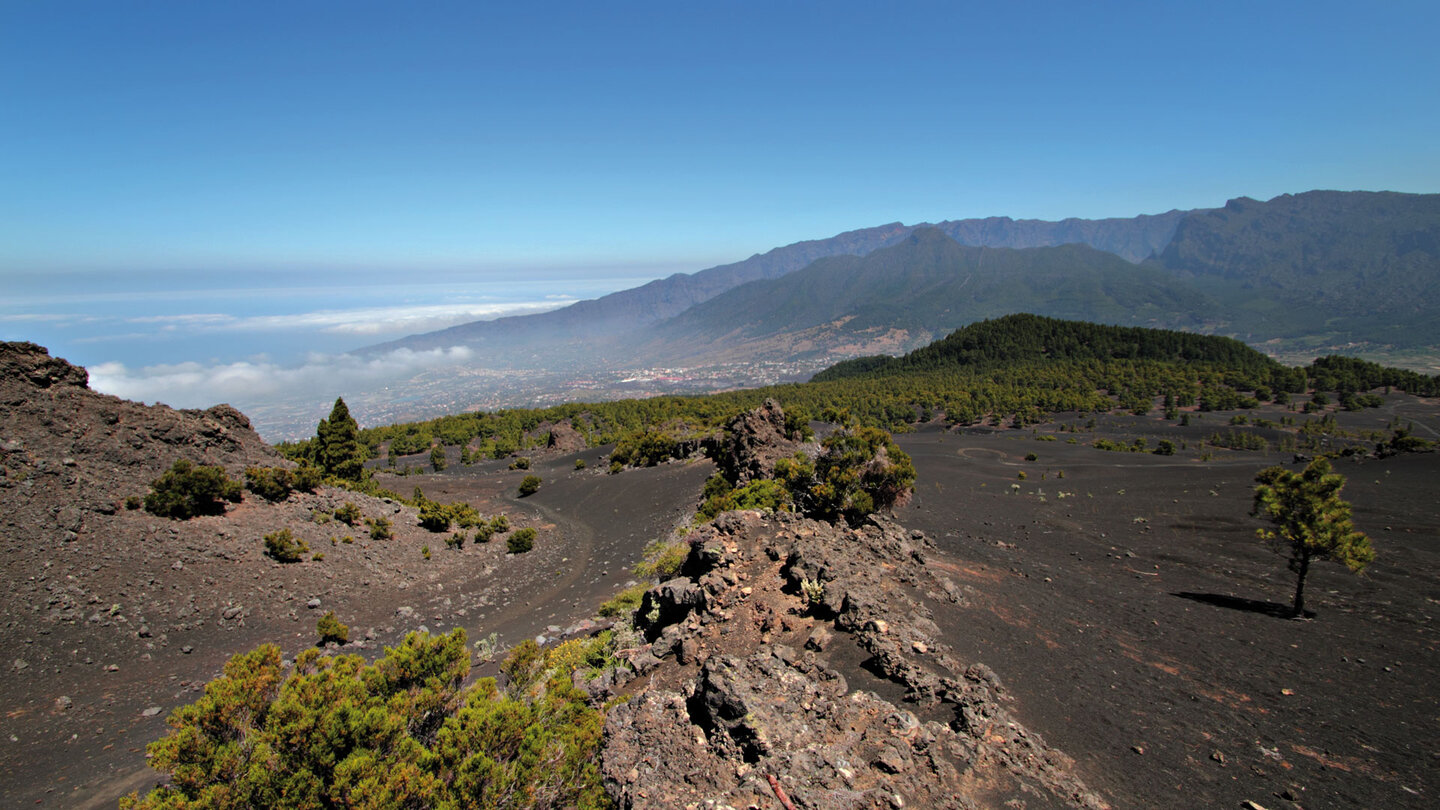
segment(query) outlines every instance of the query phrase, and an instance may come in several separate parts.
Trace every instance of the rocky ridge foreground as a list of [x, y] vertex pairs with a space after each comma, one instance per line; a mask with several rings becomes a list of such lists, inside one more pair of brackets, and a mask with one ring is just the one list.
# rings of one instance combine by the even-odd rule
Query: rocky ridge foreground
[[856, 530], [782, 513], [729, 512], [694, 533], [683, 575], [648, 591], [636, 616], [650, 644], [631, 653], [637, 670], [649, 680], [609, 714], [601, 757], [606, 789], [622, 808], [760, 807], [849, 808], [1109, 807], [1075, 773], [1070, 759], [1018, 724], [1006, 708], [1009, 698], [995, 675], [985, 666], [957, 661], [932, 620], [933, 612], [966, 597], [927, 557], [928, 538], [879, 516]]

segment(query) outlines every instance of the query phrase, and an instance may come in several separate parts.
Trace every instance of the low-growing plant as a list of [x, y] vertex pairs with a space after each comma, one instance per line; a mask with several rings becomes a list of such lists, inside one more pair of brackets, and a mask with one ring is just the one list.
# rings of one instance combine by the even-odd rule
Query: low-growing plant
[[430, 549], [428, 545], [424, 545], [422, 548], [422, 554], [423, 558], [427, 560], [431, 559], [431, 553]]
[[338, 645], [345, 645], [348, 641], [349, 627], [339, 621], [333, 611], [329, 611], [317, 621], [317, 632], [320, 638], [320, 643], [323, 644], [332, 642]]
[[369, 529], [370, 536], [372, 540], [381, 541], [393, 539], [394, 535], [392, 524], [390, 520], [384, 517], [366, 518], [365, 522]]
[[533, 549], [536, 532], [534, 528], [526, 527], [511, 533], [507, 539], [507, 549], [509, 553], [514, 554], [525, 553]]
[[145, 510], [158, 516], [184, 520], [200, 515], [223, 514], [226, 502], [240, 502], [242, 495], [242, 485], [228, 477], [220, 466], [197, 466], [185, 459], [181, 459], [152, 483], [150, 492], [144, 499]]
[[641, 604], [644, 594], [648, 589], [648, 585], [640, 584], [625, 589], [615, 596], [601, 604], [598, 610], [598, 614], [603, 617], [615, 617], [626, 616], [634, 612]]
[[291, 806], [327, 807], [337, 795], [350, 807], [607, 807], [597, 759], [605, 718], [572, 683], [567, 667], [613, 666], [613, 642], [596, 638], [559, 656], [527, 643], [523, 659], [512, 653], [502, 666], [512, 684], [503, 692], [492, 677], [462, 688], [471, 665], [463, 630], [444, 635], [412, 634], [371, 665], [358, 655], [327, 655], [314, 648], [299, 653], [292, 668], [284, 665], [279, 648], [271, 644], [232, 659], [196, 703], [178, 709], [170, 716], [171, 734], [148, 747], [151, 765], [170, 777], [144, 797], [133, 794], [120, 803], [131, 810], [186, 807]]
[[574, 468], [576, 471], [585, 469], [587, 465], [586, 461], [582, 458], [577, 458], [574, 464]]
[[457, 550], [462, 549], [467, 539], [465, 531], [457, 531], [446, 538], [446, 543], [449, 548]]
[[143, 498], [137, 495], [133, 495], [126, 498], [124, 504], [126, 509], [132, 511], [139, 510], [143, 505]]
[[689, 544], [681, 542], [668, 542], [661, 540], [652, 543], [645, 549], [643, 559], [633, 567], [632, 571], [638, 578], [663, 580], [672, 578], [677, 575], [689, 552]]
[[336, 508], [333, 512], [333, 516], [338, 520], [352, 527], [358, 526], [361, 520], [361, 513], [358, 507], [351, 502], [347, 502], [340, 507]]
[[542, 479], [534, 475], [526, 475], [519, 486], [518, 492], [521, 497], [527, 497], [537, 492], [542, 483]]
[[266, 553], [276, 560], [282, 563], [289, 563], [298, 562], [304, 553], [308, 553], [309, 549], [306, 543], [301, 539], [295, 538], [291, 530], [287, 528], [268, 534], [263, 537]]
[[509, 466], [509, 470], [527, 470], [531, 468], [531, 459], [528, 457], [517, 457]]

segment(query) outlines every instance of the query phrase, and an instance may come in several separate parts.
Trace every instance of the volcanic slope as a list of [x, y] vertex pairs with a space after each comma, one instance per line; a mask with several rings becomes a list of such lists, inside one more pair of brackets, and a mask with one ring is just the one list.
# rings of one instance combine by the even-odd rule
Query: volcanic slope
[[[317, 644], [316, 620], [331, 609], [352, 631], [345, 650], [373, 657], [414, 630], [465, 628], [474, 640], [496, 633], [500, 644], [562, 631], [593, 615], [596, 605], [631, 580], [629, 569], [648, 543], [687, 517], [707, 472], [704, 465], [673, 465], [608, 477], [598, 462], [588, 471], [575, 470], [575, 453], [537, 460], [534, 470], [548, 482], [532, 499], [515, 496], [522, 475], [498, 462], [416, 480], [432, 497], [466, 501], [487, 516], [506, 514], [512, 527], [538, 530], [533, 552], [507, 555], [504, 540], [447, 549], [445, 536], [422, 529], [414, 506], [325, 486], [274, 504], [249, 493], [222, 514], [175, 521], [124, 506], [178, 459], [220, 466], [237, 480], [247, 467], [291, 465], [253, 433], [243, 415], [227, 406], [189, 412], [129, 402], [88, 390], [86, 372], [33, 345], [0, 343], [0, 571], [6, 595], [0, 602], [0, 638], [7, 676], [0, 685], [4, 747], [0, 749], [0, 793], [14, 804], [112, 808], [119, 797], [161, 778], [145, 766], [144, 746], [164, 735], [169, 712], [194, 700], [230, 657], [270, 641], [290, 656]], [[299, 563], [282, 564], [264, 553], [263, 535], [287, 529], [310, 548]], [[374, 539], [365, 525], [347, 526], [332, 515], [348, 502], [365, 518], [391, 522], [394, 538]]]

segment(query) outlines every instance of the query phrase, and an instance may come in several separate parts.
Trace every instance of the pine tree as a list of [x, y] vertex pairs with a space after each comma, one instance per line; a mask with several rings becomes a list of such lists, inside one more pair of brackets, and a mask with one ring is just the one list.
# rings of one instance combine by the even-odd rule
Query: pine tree
[[362, 477], [365, 454], [359, 442], [359, 426], [351, 415], [342, 397], [337, 399], [328, 419], [322, 419], [317, 428], [317, 438], [314, 445], [315, 463], [328, 475], [348, 480], [358, 480]]
[[1252, 514], [1269, 519], [1277, 527], [1272, 530], [1260, 529], [1257, 533], [1259, 537], [1272, 543], [1278, 552], [1290, 554], [1289, 567], [1298, 575], [1291, 616], [1299, 618], [1304, 615], [1304, 584], [1312, 561], [1329, 559], [1343, 564], [1353, 572], [1360, 573], [1376, 556], [1367, 536], [1355, 529], [1351, 516], [1351, 505], [1338, 496], [1345, 483], [1344, 476], [1333, 472], [1328, 459], [1321, 457], [1311, 462], [1303, 472], [1297, 474], [1277, 465], [1267, 468], [1258, 473]]

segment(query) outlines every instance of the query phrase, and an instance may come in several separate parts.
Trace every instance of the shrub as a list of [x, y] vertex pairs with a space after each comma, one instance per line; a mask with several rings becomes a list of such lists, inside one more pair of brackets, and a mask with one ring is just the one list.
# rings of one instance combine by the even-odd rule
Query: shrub
[[669, 579], [677, 575], [689, 552], [689, 543], [668, 543], [662, 540], [650, 544], [645, 550], [643, 560], [635, 565], [632, 570], [635, 576], [646, 579], [653, 578], [662, 580]]
[[514, 554], [526, 553], [533, 548], [536, 532], [534, 528], [527, 527], [514, 531], [507, 539], [507, 549], [509, 553]]
[[448, 547], [457, 550], [462, 549], [467, 538], [466, 533], [462, 531], [458, 531], [446, 538], [446, 543]]
[[531, 459], [527, 457], [519, 457], [512, 462], [509, 466], [509, 469], [514, 470], [528, 470], [531, 466]]
[[1026, 454], [1025, 459], [1027, 461], [1034, 462], [1038, 460], [1038, 456], [1035, 452], [1031, 452]]
[[445, 449], [442, 445], [437, 445], [430, 451], [430, 461], [433, 468], [436, 472], [442, 471], [446, 468], [447, 464]]
[[1174, 455], [1176, 449], [1173, 441], [1166, 439], [1161, 439], [1153, 453], [1157, 455], [1166, 456]]
[[583, 458], [577, 458], [575, 461], [574, 468], [576, 471], [585, 469], [587, 465], [586, 462]]
[[295, 476], [290, 470], [280, 467], [248, 467], [245, 471], [246, 488], [268, 501], [276, 502], [285, 501], [296, 488]]
[[144, 499], [145, 510], [158, 516], [176, 519], [187, 519], [199, 515], [223, 514], [226, 502], [240, 502], [242, 495], [242, 486], [238, 481], [230, 480], [220, 466], [196, 466], [186, 459], [179, 459], [172, 467], [153, 482], [151, 491]]
[[309, 551], [308, 547], [303, 540], [295, 538], [291, 530], [286, 528], [263, 537], [266, 553], [276, 560], [282, 563], [289, 563], [298, 562], [304, 553]]
[[540, 488], [542, 481], [540, 477], [533, 475], [527, 475], [522, 481], [519, 487], [518, 492], [521, 497], [527, 497], [535, 493]]
[[124, 504], [126, 509], [132, 511], [139, 510], [143, 505], [143, 499], [139, 496], [132, 495], [126, 498]]
[[561, 670], [572, 665], [613, 667], [613, 641], [592, 641], [558, 661], [529, 644], [523, 661], [512, 655], [504, 667], [514, 686], [503, 693], [492, 677], [462, 688], [471, 664], [463, 630], [440, 636], [412, 634], [372, 665], [357, 655], [325, 655], [315, 648], [299, 653], [292, 668], [285, 668], [279, 648], [271, 644], [232, 659], [194, 704], [177, 709], [170, 717], [171, 734], [148, 747], [151, 765], [170, 777], [143, 798], [132, 794], [121, 806], [133, 808], [274, 806], [461, 807], [556, 807], [595, 808], [608, 806], [597, 763], [605, 718]]
[[391, 522], [386, 518], [380, 517], [372, 519], [367, 518], [365, 522], [369, 529], [371, 540], [382, 541], [392, 539], [394, 535]]
[[648, 589], [648, 585], [640, 584], [628, 588], [601, 604], [598, 610], [598, 614], [603, 617], [617, 617], [631, 614], [640, 606], [644, 594]]
[[352, 527], [357, 527], [361, 520], [361, 512], [352, 502], [346, 502], [343, 506], [336, 508], [333, 512], [333, 516], [338, 520]]
[[428, 545], [424, 545], [422, 548], [422, 554], [423, 558], [427, 560], [431, 559], [431, 553], [430, 549]]
[[340, 622], [333, 611], [329, 611], [317, 621], [317, 630], [321, 644], [333, 642], [339, 645], [347, 644], [349, 630], [348, 626]]

